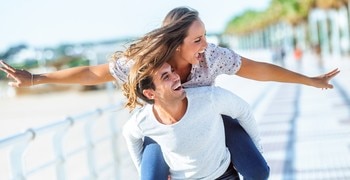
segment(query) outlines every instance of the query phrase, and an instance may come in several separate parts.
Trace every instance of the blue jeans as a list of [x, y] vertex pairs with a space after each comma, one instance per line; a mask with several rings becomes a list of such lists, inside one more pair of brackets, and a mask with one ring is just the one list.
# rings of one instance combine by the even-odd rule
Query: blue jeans
[[240, 174], [247, 180], [265, 180], [269, 178], [270, 169], [261, 153], [258, 150], [250, 137], [236, 119], [232, 119], [230, 116], [222, 115], [224, 124], [226, 141], [226, 145], [230, 151], [231, 157], [231, 161], [233, 165]]
[[152, 139], [148, 137], [144, 137], [144, 148], [142, 156], [141, 167], [141, 172], [140, 177], [141, 175], [141, 180], [167, 180], [168, 178], [169, 172], [169, 168], [164, 159], [161, 150], [160, 146]]
[[[250, 137], [236, 119], [232, 119], [230, 116], [222, 115], [223, 120], [225, 129], [226, 144], [231, 154], [231, 160], [233, 165], [236, 169], [245, 179], [250, 180], [250, 179], [257, 180], [264, 180], [268, 178], [270, 170], [263, 156], [258, 150], [253, 142]], [[141, 169], [141, 179], [144, 180], [167, 180], [169, 173], [169, 168], [163, 158], [160, 147], [155, 141], [148, 137], [145, 137], [144, 144], [144, 148], [142, 156]]]

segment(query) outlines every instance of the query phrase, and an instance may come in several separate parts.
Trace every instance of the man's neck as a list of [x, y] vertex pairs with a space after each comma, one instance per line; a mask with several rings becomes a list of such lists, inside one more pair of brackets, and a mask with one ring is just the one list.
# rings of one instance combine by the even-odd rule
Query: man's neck
[[181, 119], [184, 115], [186, 113], [188, 102], [187, 98], [184, 98], [184, 99], [178, 102], [179, 103], [167, 104], [154, 104], [152, 110], [153, 108], [153, 112], [156, 118], [160, 123], [168, 125], [173, 124], [181, 120]]

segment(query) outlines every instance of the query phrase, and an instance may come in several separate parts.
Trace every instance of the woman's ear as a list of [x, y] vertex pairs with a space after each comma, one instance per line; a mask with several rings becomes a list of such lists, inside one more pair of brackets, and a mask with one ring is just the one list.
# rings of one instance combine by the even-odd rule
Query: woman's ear
[[154, 90], [150, 89], [146, 89], [144, 90], [143, 91], [143, 95], [147, 98], [151, 100], [155, 99], [154, 98], [154, 93], [155, 95]]
[[179, 45], [176, 49], [177, 52], [180, 52], [181, 48], [181, 45]]

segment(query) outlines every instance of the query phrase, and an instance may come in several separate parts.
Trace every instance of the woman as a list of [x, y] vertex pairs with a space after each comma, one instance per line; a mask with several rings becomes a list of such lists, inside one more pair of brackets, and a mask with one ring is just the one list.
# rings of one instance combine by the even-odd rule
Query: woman
[[[277, 66], [272, 64], [255, 61], [242, 57], [231, 50], [207, 43], [205, 35], [205, 28], [203, 23], [199, 17], [197, 11], [186, 7], [179, 7], [170, 11], [163, 22], [162, 27], [147, 34], [140, 39], [122, 54], [125, 58], [120, 58], [121, 53], [117, 53], [112, 57], [119, 60], [105, 64], [94, 66], [88, 66], [72, 68], [54, 72], [42, 74], [32, 74], [24, 70], [17, 70], [1, 61], [4, 66], [0, 69], [7, 73], [14, 81], [8, 84], [15, 87], [24, 87], [39, 84], [51, 83], [92, 85], [106, 82], [118, 79], [125, 82], [130, 68], [133, 63], [126, 60], [138, 55], [142, 61], [142, 56], [146, 56], [150, 53], [157, 53], [170, 59], [168, 63], [173, 67], [175, 72], [179, 74], [184, 87], [188, 87], [212, 85], [216, 77], [221, 74], [233, 74], [250, 79], [261, 81], [271, 81], [302, 84], [324, 89], [333, 88], [329, 81], [340, 72], [336, 69], [323, 75], [315, 77], [309, 77]], [[239, 124], [231, 118], [223, 115], [226, 137], [226, 144], [229, 149], [232, 156], [232, 161], [236, 169], [247, 179], [267, 179], [269, 172], [269, 168], [257, 148], [252, 142], [250, 138]], [[154, 171], [141, 169], [142, 173], [149, 172], [151, 176], [156, 175], [167, 174], [167, 167], [162, 158], [159, 146], [150, 139], [146, 139], [145, 142], [149, 142], [149, 145], [145, 144], [143, 155], [142, 163], [150, 166], [150, 160], [161, 167], [153, 167]], [[252, 158], [240, 155], [244, 152], [253, 154]], [[156, 158], [160, 161], [155, 162]]]

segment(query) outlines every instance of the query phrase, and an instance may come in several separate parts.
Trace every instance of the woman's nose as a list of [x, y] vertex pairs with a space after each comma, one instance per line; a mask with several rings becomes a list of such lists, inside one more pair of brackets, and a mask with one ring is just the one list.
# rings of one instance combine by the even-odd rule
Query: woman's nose
[[208, 45], [206, 36], [204, 36], [204, 38], [202, 42], [204, 48], [206, 48]]

